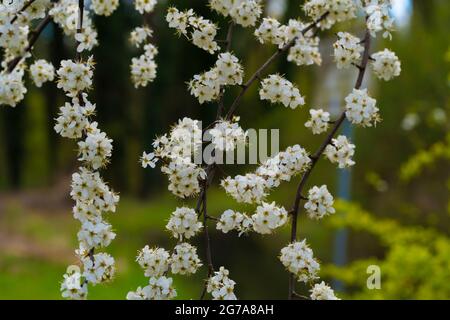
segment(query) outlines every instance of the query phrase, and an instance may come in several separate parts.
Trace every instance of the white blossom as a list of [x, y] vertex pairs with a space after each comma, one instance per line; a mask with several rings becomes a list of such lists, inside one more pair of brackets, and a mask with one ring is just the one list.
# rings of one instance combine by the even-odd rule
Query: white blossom
[[212, 143], [216, 149], [223, 151], [229, 151], [233, 150], [240, 144], [245, 144], [246, 141], [247, 133], [241, 128], [237, 122], [233, 122], [222, 120], [218, 122], [213, 128], [209, 130], [209, 134], [211, 135], [212, 139]]
[[33, 80], [37, 87], [41, 87], [43, 83], [47, 82], [48, 81], [53, 81], [54, 77], [54, 68], [52, 64], [43, 59], [39, 59], [34, 62], [30, 67], [30, 73]]
[[61, 67], [57, 70], [58, 80], [57, 87], [62, 89], [70, 96], [76, 96], [80, 92], [90, 88], [92, 81], [93, 72], [92, 70], [93, 62], [90, 58], [86, 63], [79, 62], [75, 62], [71, 60], [61, 60]]
[[379, 110], [376, 106], [376, 100], [367, 95], [367, 89], [353, 89], [352, 93], [351, 93], [345, 98], [346, 104], [346, 109], [345, 113], [348, 120], [354, 124], [361, 125], [365, 127], [370, 127], [375, 124], [381, 120], [378, 112]]
[[134, 0], [134, 4], [135, 8], [140, 14], [149, 13], [153, 11], [156, 4], [157, 4], [157, 0]]
[[282, 207], [276, 206], [275, 202], [270, 203], [262, 202], [263, 203], [256, 208], [256, 213], [252, 216], [253, 224], [253, 228], [255, 232], [262, 234], [270, 234], [276, 229], [284, 225], [287, 221], [288, 214], [286, 210]]
[[91, 0], [91, 7], [94, 12], [98, 15], [109, 16], [118, 8], [119, 4], [119, 0]]
[[306, 283], [317, 278], [317, 274], [320, 268], [319, 263], [315, 260], [313, 256], [313, 252], [306, 243], [306, 240], [300, 242], [299, 241], [292, 243], [285, 247], [281, 251], [280, 260], [287, 270], [293, 274], [294, 274], [298, 281]]
[[136, 27], [130, 34], [130, 43], [139, 48], [146, 40], [152, 36], [153, 32], [149, 27], [145, 26], [141, 27]]
[[329, 12], [325, 19], [318, 24], [322, 29], [328, 29], [332, 27], [335, 23], [345, 21], [356, 17], [357, 6], [356, 5], [356, 1], [352, 0], [309, 0], [304, 4], [303, 8], [305, 12], [311, 19], [316, 20], [318, 19], [327, 12]]
[[289, 107], [293, 109], [305, 104], [304, 97], [302, 97], [300, 93], [298, 88], [296, 87], [289, 81], [277, 74], [273, 74], [262, 80], [261, 84], [261, 88], [259, 91], [260, 98], [263, 100], [268, 100], [272, 103], [282, 103], [285, 107]]
[[234, 287], [236, 283], [228, 277], [229, 271], [223, 267], [220, 267], [219, 271], [215, 272], [214, 275], [209, 278], [207, 284], [207, 292], [212, 294], [214, 300], [237, 300], [237, 299], [234, 293]]
[[172, 214], [166, 227], [170, 231], [174, 237], [181, 240], [188, 239], [192, 237], [196, 234], [202, 229], [203, 225], [202, 223], [198, 221], [198, 216], [194, 209], [188, 208], [186, 207], [176, 208], [176, 209]]
[[87, 288], [87, 284], [83, 281], [82, 276], [80, 272], [75, 272], [71, 274], [64, 274], [64, 280], [62, 281], [60, 290], [63, 298], [74, 300], [85, 300], [87, 296], [88, 289]]
[[106, 133], [100, 131], [100, 130], [96, 130], [93, 132], [87, 132], [86, 139], [83, 141], [78, 142], [79, 152], [79, 160], [87, 162], [93, 169], [97, 169], [103, 167], [108, 162], [112, 152], [112, 140], [106, 137]]
[[338, 163], [339, 168], [344, 168], [353, 166], [355, 163], [352, 159], [354, 153], [355, 145], [349, 142], [346, 136], [340, 135], [337, 138], [333, 139], [331, 144], [327, 145], [324, 151], [324, 155], [333, 163]]
[[10, 73], [0, 73], [0, 105], [8, 105], [14, 107], [21, 101], [22, 101], [27, 90], [24, 84], [23, 77], [24, 73], [22, 69], [17, 69]]
[[181, 243], [176, 245], [170, 259], [171, 265], [171, 272], [174, 274], [181, 274], [183, 275], [188, 274], [192, 274], [196, 273], [197, 269], [202, 265], [200, 260], [198, 257], [196, 248], [188, 243]]
[[371, 56], [373, 60], [371, 64], [373, 70], [375, 74], [378, 78], [386, 81], [390, 80], [395, 77], [399, 76], [401, 71], [401, 65], [400, 61], [394, 52], [387, 49], [376, 53]]
[[96, 253], [92, 257], [88, 256], [83, 259], [83, 267], [84, 271], [83, 275], [86, 280], [95, 285], [101, 283], [110, 281], [113, 277], [115, 273], [115, 262], [114, 258], [110, 255], [106, 253]]
[[221, 230], [223, 233], [227, 233], [232, 230], [237, 230], [241, 234], [247, 232], [251, 229], [253, 224], [253, 220], [246, 214], [235, 211], [228, 209], [221, 216], [216, 226], [217, 230]]
[[315, 284], [313, 288], [310, 290], [311, 294], [310, 296], [312, 300], [341, 300], [335, 296], [333, 289], [327, 285], [323, 280], [321, 283]]
[[221, 181], [221, 186], [225, 189], [226, 193], [233, 197], [237, 202], [250, 203], [260, 203], [264, 198], [267, 194], [265, 188], [265, 179], [256, 174], [250, 173], [244, 176], [240, 175], [233, 178], [229, 177], [226, 178]]
[[329, 192], [326, 185], [323, 185], [319, 187], [315, 186], [308, 191], [308, 199], [304, 206], [307, 212], [308, 216], [312, 219], [320, 219], [327, 215], [335, 213], [335, 209], [333, 207], [334, 200], [332, 195]]
[[361, 57], [361, 53], [365, 50], [361, 43], [360, 39], [346, 32], [340, 32], [337, 34], [338, 40], [333, 44], [334, 50], [334, 60], [336, 63], [338, 69], [346, 68], [353, 64], [357, 65]]
[[310, 109], [309, 112], [311, 116], [311, 118], [305, 123], [305, 127], [310, 128], [313, 134], [320, 134], [327, 131], [329, 127], [330, 119], [330, 114], [322, 109]]
[[170, 258], [170, 254], [165, 249], [161, 248], [150, 248], [147, 244], [138, 254], [136, 260], [139, 264], [145, 271], [145, 276], [150, 277], [158, 277], [163, 276], [167, 272], [169, 268]]
[[176, 297], [177, 293], [172, 284], [174, 279], [163, 276], [159, 277], [151, 277], [149, 280], [149, 285], [143, 288], [139, 287], [137, 288], [136, 292], [130, 291], [127, 295], [127, 300], [167, 300]]

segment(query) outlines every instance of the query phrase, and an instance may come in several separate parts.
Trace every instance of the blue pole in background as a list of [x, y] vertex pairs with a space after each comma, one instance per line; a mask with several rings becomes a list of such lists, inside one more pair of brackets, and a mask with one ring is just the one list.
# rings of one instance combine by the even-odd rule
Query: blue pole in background
[[[347, 262], [348, 231], [346, 228], [338, 229], [335, 235], [334, 248], [333, 263], [338, 266], [344, 266]], [[351, 200], [351, 169], [338, 169], [337, 198], [345, 200]], [[353, 135], [353, 131], [352, 127], [349, 122], [345, 120], [342, 126], [342, 134], [346, 136], [352, 141]], [[333, 287], [338, 291], [344, 291], [344, 285], [341, 281], [333, 280]]]

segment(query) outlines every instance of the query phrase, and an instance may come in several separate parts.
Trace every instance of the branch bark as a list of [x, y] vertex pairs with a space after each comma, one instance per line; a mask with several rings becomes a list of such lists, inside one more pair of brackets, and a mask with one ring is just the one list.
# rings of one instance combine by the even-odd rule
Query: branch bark
[[[303, 190], [311, 173], [324, 151], [328, 144], [330, 144], [335, 135], [346, 118], [345, 112], [344, 110], [334, 124], [334, 125], [316, 152], [311, 157], [311, 165], [303, 175], [298, 186], [295, 199], [291, 213], [292, 213], [292, 220], [290, 241], [294, 243], [297, 239], [297, 228], [298, 214], [300, 203], [303, 197], [302, 196]], [[358, 68], [358, 76], [354, 88], [359, 90], [363, 81], [370, 55], [371, 36], [367, 29], [363, 40], [364, 44], [364, 50], [361, 64]], [[289, 279], [289, 293], [288, 298], [292, 300], [295, 296], [295, 280], [294, 275], [290, 272]]]

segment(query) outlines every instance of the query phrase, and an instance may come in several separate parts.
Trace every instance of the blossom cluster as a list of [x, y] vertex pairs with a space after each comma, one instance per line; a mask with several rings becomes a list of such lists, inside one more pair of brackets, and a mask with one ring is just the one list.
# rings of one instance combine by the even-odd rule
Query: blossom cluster
[[87, 90], [91, 88], [93, 73], [93, 58], [91, 57], [86, 61], [61, 60], [61, 65], [56, 72], [58, 77], [57, 84], [71, 100], [62, 106], [54, 128], [61, 136], [73, 139], [79, 139], [78, 144], [79, 161], [83, 163], [78, 171], [72, 175], [71, 196], [75, 203], [72, 216], [80, 222], [81, 227], [77, 235], [79, 246], [76, 253], [82, 265], [82, 271], [71, 272], [65, 273], [61, 288], [62, 296], [71, 299], [85, 299], [87, 295], [87, 283], [94, 285], [109, 281], [115, 276], [115, 262], [113, 257], [107, 253], [95, 251], [109, 245], [116, 235], [113, 231], [111, 226], [103, 217], [103, 213], [115, 212], [119, 198], [102, 179], [98, 170], [108, 163], [112, 150], [112, 140], [98, 128], [97, 122], [92, 121], [91, 118], [95, 112], [95, 105], [88, 100]]
[[305, 123], [305, 127], [310, 128], [313, 134], [320, 134], [327, 131], [329, 127], [330, 119], [330, 113], [325, 111], [322, 109], [310, 109], [309, 111], [311, 118]]
[[34, 62], [30, 67], [30, 75], [34, 82], [37, 87], [41, 87], [43, 83], [50, 81], [53, 81], [55, 72], [52, 64], [43, 59], [39, 59]]
[[383, 38], [391, 38], [391, 32], [394, 28], [394, 20], [390, 14], [391, 8], [391, 4], [392, 0], [363, 0], [364, 4], [364, 10], [368, 17], [366, 23], [367, 27], [371, 34], [371, 36], [375, 37], [377, 33], [383, 31]]
[[354, 153], [355, 145], [350, 143], [346, 136], [340, 134], [337, 138], [333, 138], [331, 144], [327, 145], [324, 151], [324, 155], [333, 163], [337, 163], [339, 168], [345, 168], [353, 166], [355, 163], [352, 159]]
[[275, 202], [270, 203], [262, 202], [263, 203], [256, 208], [256, 213], [252, 216], [253, 224], [253, 228], [255, 232], [262, 234], [270, 234], [276, 229], [284, 225], [287, 221], [288, 216], [287, 211], [282, 207], [275, 206]]
[[[48, 13], [52, 16], [54, 22], [63, 30], [66, 35], [70, 36], [74, 36], [75, 40], [78, 42], [77, 51], [81, 52], [85, 50], [90, 51], [98, 44], [97, 36], [97, 32], [94, 26], [90, 15], [90, 11], [86, 7], [83, 11], [83, 26], [80, 33], [77, 29], [78, 26], [79, 10], [77, 1], [67, 0], [62, 0], [55, 3]], [[91, 3], [91, 7], [96, 14], [107, 15], [106, 12], [111, 13], [116, 9], [119, 3], [111, 0], [107, 1], [105, 0], [103, 4], [98, 1], [94, 1]], [[111, 7], [115, 4], [116, 8]], [[103, 6], [107, 6], [109, 8], [104, 8]]]
[[194, 209], [186, 207], [177, 208], [172, 214], [166, 227], [172, 234], [174, 238], [178, 239], [183, 240], [183, 238], [188, 239], [192, 237], [199, 232], [202, 228], [203, 225], [200, 221], [199, 223], [197, 214]]
[[335, 294], [332, 288], [327, 285], [326, 285], [324, 281], [320, 283], [315, 284], [313, 288], [309, 291], [311, 292], [310, 298], [313, 300], [340, 300]]
[[401, 71], [401, 65], [400, 61], [394, 52], [387, 49], [376, 53], [371, 56], [373, 60], [371, 64], [373, 70], [375, 74], [378, 78], [386, 81], [390, 80], [395, 77], [399, 76]]
[[315, 64], [320, 65], [322, 60], [318, 49], [319, 43], [319, 38], [313, 35], [312, 31], [305, 32], [306, 25], [299, 20], [294, 19], [290, 19], [287, 25], [284, 25], [274, 18], [264, 18], [261, 24], [255, 31], [255, 35], [261, 43], [269, 43], [274, 44], [281, 48], [290, 42], [295, 41], [289, 49], [287, 60], [296, 63], [298, 66]]
[[370, 127], [380, 121], [379, 110], [376, 106], [376, 100], [367, 95], [367, 89], [353, 89], [352, 93], [351, 93], [345, 98], [346, 104], [346, 109], [345, 113], [347, 118], [350, 122], [354, 124], [359, 125]]
[[290, 181], [291, 177], [301, 173], [308, 168], [311, 161], [306, 151], [298, 145], [294, 145], [279, 153], [265, 162], [253, 173], [249, 173], [244, 176], [240, 175], [233, 178], [227, 177], [221, 181], [221, 186], [225, 189], [226, 193], [232, 196], [236, 201], [246, 203], [261, 203], [269, 190], [280, 185], [281, 181]]
[[231, 151], [235, 149], [239, 145], [244, 145], [246, 142], [247, 133], [241, 128], [237, 122], [231, 121], [222, 120], [217, 122], [213, 128], [208, 131], [211, 136], [212, 143], [217, 150], [224, 151]]
[[207, 71], [198, 75], [194, 75], [194, 78], [188, 83], [190, 93], [198, 99], [200, 103], [213, 101], [219, 99], [221, 88], [228, 85], [238, 85], [242, 84], [243, 78], [243, 69], [239, 62], [238, 58], [229, 52], [220, 53], [214, 67]]
[[268, 100], [272, 103], [282, 103], [285, 107], [289, 107], [293, 109], [305, 104], [304, 97], [301, 96], [299, 89], [290, 82], [281, 76], [277, 74], [273, 74], [262, 80], [261, 84], [261, 88], [259, 91], [260, 98], [263, 100]]
[[236, 24], [238, 24], [244, 27], [254, 26], [262, 13], [262, 8], [259, 0], [237, 0], [233, 1], [227, 0], [209, 0], [209, 4], [211, 8], [226, 17], [230, 16]]
[[346, 68], [353, 64], [357, 64], [361, 58], [361, 54], [364, 50], [364, 49], [359, 38], [356, 37], [347, 32], [341, 32], [337, 33], [338, 39], [333, 45], [334, 49], [334, 59], [339, 69]]
[[169, 7], [166, 18], [170, 28], [175, 28], [179, 34], [182, 34], [188, 38], [196, 46], [212, 54], [220, 48], [215, 40], [217, 32], [217, 26], [209, 20], [205, 19], [201, 16], [197, 16], [192, 9], [181, 11], [174, 7]]
[[167, 175], [169, 180], [168, 190], [178, 197], [184, 198], [196, 195], [200, 190], [200, 181], [206, 178], [206, 171], [200, 166], [193, 162], [195, 155], [201, 152], [202, 138], [202, 131], [198, 121], [188, 118], [183, 118], [173, 127], [170, 133], [157, 138], [153, 142], [154, 151], [151, 153], [144, 152], [141, 161], [144, 168], [148, 166], [155, 167], [156, 162], [160, 159], [162, 164], [161, 171]]
[[94, 12], [95, 14], [105, 16], [109, 16], [118, 8], [119, 4], [119, 0], [92, 0], [91, 3], [91, 8]]
[[[131, 79], [136, 89], [137, 87], [145, 87], [156, 78], [157, 70], [157, 65], [155, 61], [155, 58], [158, 53], [157, 47], [150, 43], [149, 40], [153, 35], [153, 31], [149, 27], [144, 25], [145, 26], [140, 26], [131, 31], [129, 40], [131, 44], [137, 48], [143, 48], [143, 53], [137, 57], [132, 58], [130, 67], [131, 73]], [[136, 10], [138, 10], [141, 14], [153, 12], [157, 0], [138, 0], [134, 2]]]
[[320, 219], [327, 215], [335, 213], [335, 209], [333, 207], [334, 200], [332, 195], [329, 192], [326, 185], [323, 185], [319, 187], [315, 186], [309, 190], [307, 202], [305, 203], [304, 208], [306, 209], [308, 216], [313, 219]]
[[237, 298], [234, 292], [234, 286], [237, 283], [229, 278], [229, 271], [223, 267], [220, 267], [219, 271], [215, 272], [215, 274], [208, 279], [207, 286], [207, 292], [212, 294], [214, 300], [236, 300]]
[[318, 24], [322, 29], [328, 29], [332, 27], [335, 23], [349, 20], [356, 17], [356, 13], [358, 8], [356, 4], [357, 2], [353, 0], [341, 0], [337, 1], [323, 0], [309, 0], [304, 4], [303, 8], [306, 14], [312, 19], [317, 20], [322, 16], [328, 12], [326, 18]]
[[313, 252], [311, 248], [306, 244], [306, 240], [294, 242], [283, 248], [281, 250], [280, 260], [287, 270], [292, 273], [296, 277], [298, 281], [307, 283], [314, 280], [318, 278], [317, 274], [320, 268], [319, 264], [313, 256]]
[[238, 231], [240, 235], [241, 234], [250, 231], [253, 225], [253, 220], [246, 214], [235, 211], [228, 209], [223, 213], [218, 221], [216, 226], [217, 230], [221, 230], [224, 234], [234, 230]]

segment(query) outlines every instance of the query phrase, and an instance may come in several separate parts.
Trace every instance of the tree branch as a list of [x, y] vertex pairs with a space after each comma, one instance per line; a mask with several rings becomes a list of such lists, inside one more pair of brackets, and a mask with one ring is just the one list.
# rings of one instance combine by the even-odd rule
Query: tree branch
[[32, 31], [31, 36], [29, 40], [28, 46], [26, 47], [24, 52], [23, 55], [17, 57], [10, 61], [8, 65], [8, 70], [7, 68], [8, 73], [11, 73], [27, 53], [30, 52], [34, 45], [45, 28], [51, 21], [51, 17], [48, 13], [45, 18], [39, 23], [34, 31]]
[[[302, 197], [303, 190], [310, 175], [316, 164], [320, 158], [328, 144], [330, 144], [335, 135], [344, 121], [346, 117], [344, 110], [334, 124], [331, 130], [316, 152], [311, 157], [311, 165], [303, 175], [298, 186], [292, 212], [291, 238], [290, 236], [291, 243], [297, 241], [297, 224], [299, 207]], [[369, 54], [371, 41], [370, 32], [366, 29], [364, 40], [364, 50], [361, 64], [359, 68], [358, 76], [354, 88], [356, 89], [360, 89], [365, 73], [369, 59]], [[289, 279], [289, 294], [288, 298], [291, 299], [295, 296], [295, 282], [294, 275], [290, 272]]]

